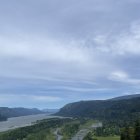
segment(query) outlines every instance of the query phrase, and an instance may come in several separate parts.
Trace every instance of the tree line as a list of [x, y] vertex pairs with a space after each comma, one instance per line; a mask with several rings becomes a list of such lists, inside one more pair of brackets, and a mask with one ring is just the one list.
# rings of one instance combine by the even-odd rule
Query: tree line
[[140, 121], [136, 121], [135, 125], [130, 127], [131, 126], [127, 126], [121, 130], [121, 140], [140, 140]]

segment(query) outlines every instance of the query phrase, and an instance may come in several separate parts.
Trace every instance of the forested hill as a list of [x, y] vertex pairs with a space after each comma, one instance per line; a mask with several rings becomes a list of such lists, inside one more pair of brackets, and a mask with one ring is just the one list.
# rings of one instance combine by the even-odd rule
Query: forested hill
[[0, 121], [6, 121], [7, 119], [7, 117], [0, 114]]
[[43, 112], [35, 108], [34, 109], [20, 108], [12, 108], [4, 107], [0, 107], [0, 120], [5, 120], [6, 118], [15, 117], [21, 116], [32, 115], [39, 114], [43, 113]]
[[104, 100], [86, 101], [82, 101], [68, 104], [62, 108], [60, 110], [56, 115], [66, 116], [77, 117], [87, 117], [101, 119], [110, 120], [119, 119], [126, 120], [131, 119], [135, 119], [140, 116], [140, 97], [138, 98], [127, 99], [117, 100]]
[[131, 95], [127, 95], [118, 97], [116, 97], [109, 100], [118, 100], [129, 99], [136, 98], [140, 97], [140, 94], [135, 94]]

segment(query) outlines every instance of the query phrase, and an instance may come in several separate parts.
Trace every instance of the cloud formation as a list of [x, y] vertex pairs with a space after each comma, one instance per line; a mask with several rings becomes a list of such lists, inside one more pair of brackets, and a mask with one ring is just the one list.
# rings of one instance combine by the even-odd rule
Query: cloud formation
[[[50, 107], [60, 107], [69, 102], [80, 100], [97, 99], [105, 99], [127, 93], [138, 93], [140, 88], [139, 86], [140, 80], [139, 70], [140, 66], [139, 62], [140, 56], [140, 23], [139, 8], [140, 4], [139, 0], [117, 0], [119, 1], [109, 0], [104, 1], [100, 0], [75, 0], [60, 0], [59, 2], [55, 0], [30, 0], [18, 1], [16, 0], [10, 1], [5, 0], [0, 2], [0, 20], [1, 18], [0, 28], [0, 96], [3, 103], [1, 101], [0, 106], [22, 106], [22, 97], [28, 98], [27, 106], [36, 106], [41, 108], [49, 106]], [[20, 101], [14, 104], [14, 98]], [[4, 100], [9, 96], [12, 100]], [[52, 104], [55, 100], [56, 105]]]
[[[140, 44], [139, 46], [140, 42], [140, 21], [136, 21], [132, 22], [130, 26], [127, 30], [128, 31], [123, 31], [118, 34], [114, 36], [113, 37], [109, 35], [107, 36], [97, 36], [97, 38], [95, 38], [96, 43], [99, 44], [100, 49], [102, 51], [106, 52], [110, 52], [111, 54], [122, 55], [139, 55], [140, 53]], [[100, 46], [101, 44], [103, 47]]]

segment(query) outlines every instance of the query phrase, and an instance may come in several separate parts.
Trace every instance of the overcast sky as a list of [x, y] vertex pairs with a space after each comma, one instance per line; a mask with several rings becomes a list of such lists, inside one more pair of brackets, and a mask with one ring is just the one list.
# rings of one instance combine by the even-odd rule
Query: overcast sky
[[58, 108], [67, 103], [82, 100], [106, 99], [118, 96], [130, 94], [136, 94], [140, 93], [140, 0], [0, 0], [0, 106], [5, 106], [14, 107], [21, 106], [28, 107], [51, 108]]

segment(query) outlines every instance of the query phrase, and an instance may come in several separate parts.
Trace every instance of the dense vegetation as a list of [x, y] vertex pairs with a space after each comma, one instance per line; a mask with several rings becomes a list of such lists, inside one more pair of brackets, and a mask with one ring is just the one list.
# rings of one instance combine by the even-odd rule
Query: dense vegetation
[[[89, 133], [85, 136], [84, 140], [119, 140], [121, 135], [121, 140], [140, 140], [140, 122], [135, 120], [140, 120], [140, 98], [134, 98], [130, 99], [109, 100], [101, 101], [86, 101], [69, 104], [67, 105], [58, 112], [57, 115], [70, 116], [74, 117], [72, 118], [65, 118], [61, 119], [57, 118], [43, 120], [41, 121], [37, 121], [37, 123], [32, 126], [25, 127], [13, 130], [6, 132], [0, 133], [0, 140], [55, 140], [57, 135], [63, 136], [61, 140], [67, 140], [72, 138], [79, 130], [84, 129], [89, 129]], [[91, 128], [91, 125], [96, 123], [102, 121], [103, 127]], [[7, 119], [1, 115], [0, 115], [1, 120], [2, 119]], [[90, 130], [89, 128], [90, 125]]]
[[89, 132], [84, 138], [83, 140], [97, 140], [97, 139], [93, 137], [96, 136], [92, 134], [94, 133]]
[[79, 126], [85, 122], [84, 120], [72, 119], [66, 118], [64, 119], [54, 118], [52, 119], [48, 119], [40, 121], [36, 121], [38, 122], [36, 124], [32, 126], [28, 126], [26, 127], [20, 128], [13, 130], [1, 133], [0, 134], [0, 140], [55, 140], [56, 138], [55, 134], [54, 133], [57, 128], [61, 128], [59, 133], [61, 134], [59, 135], [63, 135], [63, 140], [67, 140], [71, 138], [79, 129]]
[[105, 140], [107, 139], [107, 140], [111, 139], [110, 140], [116, 139], [114, 140], [121, 140], [119, 139], [120, 133], [120, 128], [114, 124], [108, 123], [104, 123], [102, 127], [98, 127], [95, 129], [91, 129], [91, 131], [85, 136], [84, 140], [99, 140], [105, 138]]
[[[33, 109], [21, 108], [12, 108], [4, 107], [0, 107], [0, 115], [1, 113], [0, 118], [0, 122], [2, 119], [2, 121], [7, 119], [4, 118], [16, 117], [30, 115], [40, 114], [43, 113], [43, 112], [37, 109]], [[6, 117], [1, 117], [4, 116]]]
[[121, 122], [118, 124], [122, 124], [122, 122], [127, 121], [132, 121], [132, 122], [139, 118], [140, 114], [140, 98], [131, 98], [133, 99], [116, 100], [92, 101], [83, 101], [69, 104], [63, 107], [57, 114], [58, 115], [65, 116], [80, 117], [84, 117], [98, 119], [103, 121], [109, 120], [113, 122], [115, 121], [118, 123], [119, 120]]
[[[133, 125], [131, 122], [128, 126], [128, 122], [125, 126], [125, 127], [120, 128], [120, 132], [116, 126], [117, 129], [115, 130], [113, 126], [112, 128], [110, 123], [109, 125], [111, 126], [106, 127], [108, 126], [104, 126], [100, 128], [98, 128], [89, 132], [85, 137], [84, 140], [140, 140], [140, 121], [136, 121]], [[117, 137], [119, 136], [119, 132], [121, 137], [122, 138]]]
[[79, 130], [84, 129], [89, 129], [89, 133], [85, 136], [84, 140], [120, 140], [119, 137], [120, 134], [121, 136], [121, 140], [140, 140], [140, 122], [135, 123], [135, 125], [120, 128], [114, 124], [109, 123], [105, 123], [104, 122], [103, 127], [97, 128], [95, 129], [91, 128], [91, 125], [96, 122], [92, 120], [92, 121], [88, 119], [74, 119], [66, 118], [64, 119], [55, 118], [51, 119], [48, 119], [40, 121], [36, 121], [38, 122], [32, 126], [28, 126], [26, 127], [20, 128], [6, 132], [0, 133], [0, 140], [55, 140], [56, 138], [56, 136], [54, 132], [59, 128], [58, 135], [64, 136], [62, 138], [62, 140], [67, 140], [72, 138]]
[[120, 127], [119, 129], [118, 125], [107, 123], [109, 124], [104, 124], [103, 127], [97, 128], [95, 132], [94, 132], [96, 136], [100, 137], [101, 136], [107, 137], [108, 136], [113, 136], [120, 135]]
[[[100, 101], [83, 101], [69, 104], [63, 107], [57, 114], [58, 115], [67, 116], [76, 117], [93, 118], [99, 120], [103, 122], [103, 127], [97, 129], [91, 133], [87, 133], [89, 134], [85, 137], [85, 140], [92, 140], [100, 138], [109, 138], [121, 135], [121, 140], [140, 140], [140, 127], [138, 123], [136, 124], [138, 125], [134, 125], [135, 121], [140, 119], [140, 97], [134, 98], [130, 98], [125, 99], [125, 97], [121, 98], [109, 100]], [[119, 139], [119, 137], [116, 138]], [[132, 127], [127, 127], [130, 126]], [[94, 138], [93, 136], [94, 134]]]
[[121, 140], [140, 140], [140, 121], [136, 121], [135, 125], [133, 126], [126, 126], [126, 127], [122, 129], [121, 136]]
[[81, 122], [79, 121], [73, 121], [75, 122], [71, 122], [69, 123], [64, 125], [61, 129], [61, 134], [63, 135], [63, 139], [61, 140], [67, 140], [71, 138], [72, 136], [76, 134], [79, 129], [79, 128], [81, 124]]

